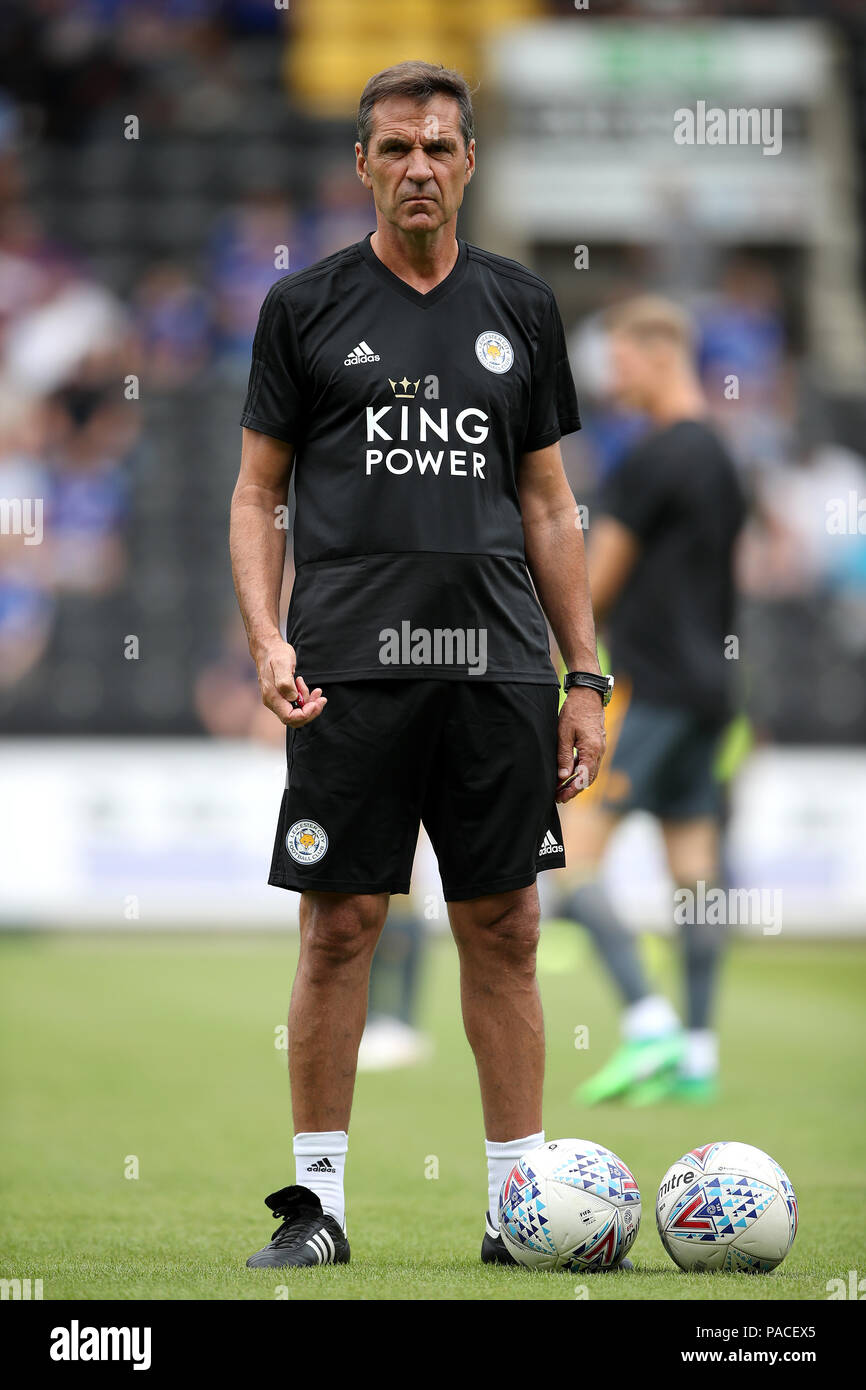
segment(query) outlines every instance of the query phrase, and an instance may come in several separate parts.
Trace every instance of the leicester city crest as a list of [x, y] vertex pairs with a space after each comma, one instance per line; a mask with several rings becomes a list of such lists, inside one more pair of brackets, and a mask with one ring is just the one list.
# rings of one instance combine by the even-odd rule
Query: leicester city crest
[[300, 865], [314, 864], [323, 858], [328, 848], [328, 836], [319, 824], [311, 820], [298, 820], [290, 828], [286, 837], [286, 849], [292, 859]]
[[476, 356], [481, 364], [488, 370], [497, 374], [503, 374], [509, 370], [513, 363], [514, 357], [514, 351], [508, 339], [502, 334], [491, 329], [480, 334], [476, 340], [475, 347]]

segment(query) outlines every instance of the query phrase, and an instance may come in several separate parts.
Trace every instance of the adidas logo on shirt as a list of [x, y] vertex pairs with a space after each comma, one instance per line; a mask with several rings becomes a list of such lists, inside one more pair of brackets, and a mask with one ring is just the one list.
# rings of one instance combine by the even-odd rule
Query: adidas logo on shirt
[[323, 1157], [322, 1159], [313, 1164], [309, 1165], [305, 1171], [308, 1173], [335, 1173], [335, 1169], [327, 1157]]
[[371, 347], [363, 340], [349, 353], [344, 362], [344, 366], [352, 366], [367, 363], [380, 361], [380, 355], [375, 353]]
[[555, 838], [549, 829], [545, 835], [544, 839], [538, 853], [542, 855], [553, 853], [561, 853], [563, 849], [562, 845], [557, 843]]

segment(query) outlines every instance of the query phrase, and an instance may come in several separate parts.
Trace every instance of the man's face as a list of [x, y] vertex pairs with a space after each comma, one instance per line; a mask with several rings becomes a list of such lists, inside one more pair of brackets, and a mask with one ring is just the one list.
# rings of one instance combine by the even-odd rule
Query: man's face
[[460, 128], [458, 102], [442, 93], [424, 102], [394, 97], [377, 102], [373, 110], [373, 128], [366, 157], [356, 143], [357, 169], [365, 186], [373, 192], [376, 208], [388, 222], [406, 233], [427, 234], [435, 232], [456, 215], [475, 164], [473, 139], [467, 151]]
[[658, 360], [658, 352], [626, 332], [612, 332], [608, 340], [609, 384], [610, 392], [618, 404], [628, 409], [642, 410], [657, 388], [658, 373], [664, 370], [664, 364]]

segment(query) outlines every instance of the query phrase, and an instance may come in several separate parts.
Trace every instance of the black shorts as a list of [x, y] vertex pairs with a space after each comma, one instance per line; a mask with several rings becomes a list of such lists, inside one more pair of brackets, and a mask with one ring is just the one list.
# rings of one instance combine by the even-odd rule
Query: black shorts
[[613, 748], [606, 759], [601, 790], [602, 809], [619, 814], [643, 809], [661, 819], [680, 820], [719, 816], [721, 812], [721, 787], [714, 775], [714, 764], [724, 725], [686, 710], [653, 705], [632, 699], [626, 711]]
[[424, 824], [437, 856], [446, 901], [460, 901], [532, 885], [539, 869], [564, 867], [565, 859], [556, 802], [558, 689], [554, 686], [484, 682], [413, 679], [369, 680], [328, 685], [325, 712], [310, 724], [287, 732], [287, 773], [269, 879], [270, 884], [297, 891], [312, 890], [345, 893], [408, 893], [420, 822]]

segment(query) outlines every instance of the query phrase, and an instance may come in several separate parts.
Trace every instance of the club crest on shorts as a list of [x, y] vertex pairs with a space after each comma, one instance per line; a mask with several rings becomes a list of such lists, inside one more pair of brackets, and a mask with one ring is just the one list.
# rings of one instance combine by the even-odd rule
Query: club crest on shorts
[[513, 364], [514, 356], [513, 348], [507, 338], [499, 332], [489, 330], [480, 334], [476, 340], [475, 347], [476, 356], [481, 364], [488, 370], [497, 374], [502, 374], [508, 371]]
[[328, 836], [319, 824], [310, 820], [298, 820], [290, 828], [286, 836], [286, 850], [293, 860], [302, 865], [314, 864], [323, 858], [328, 848]]

